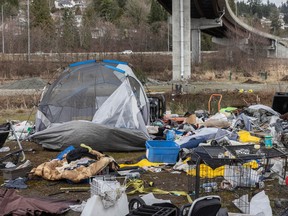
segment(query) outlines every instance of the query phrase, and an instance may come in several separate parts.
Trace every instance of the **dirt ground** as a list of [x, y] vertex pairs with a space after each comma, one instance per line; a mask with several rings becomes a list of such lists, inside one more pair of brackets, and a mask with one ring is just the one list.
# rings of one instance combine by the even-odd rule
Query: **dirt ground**
[[[65, 181], [48, 181], [39, 177], [31, 176], [27, 182], [28, 188], [26, 189], [18, 190], [19, 195], [34, 197], [46, 197], [54, 199], [77, 200], [80, 202], [85, 201], [91, 196], [89, 182], [77, 184]], [[240, 212], [231, 201], [238, 198], [244, 194], [249, 194], [249, 199], [258, 192], [264, 190], [269, 197], [271, 206], [273, 210], [273, 215], [280, 215], [288, 206], [287, 194], [288, 188], [286, 185], [279, 185], [278, 180], [264, 182], [266, 183], [264, 189], [254, 188], [239, 188], [233, 191], [219, 189], [210, 193], [205, 193], [200, 190], [200, 196], [212, 194], [216, 194], [220, 196], [222, 200], [222, 206], [226, 208], [231, 212]], [[143, 172], [140, 177], [144, 182], [145, 188], [150, 188], [149, 183], [153, 182], [153, 187], [167, 191], [181, 191], [189, 193], [193, 200], [195, 193], [192, 192], [195, 188], [195, 177], [189, 176], [184, 172], [172, 174], [172, 167], [164, 166], [161, 172], [154, 173], [152, 172]], [[55, 158], [60, 152], [44, 149], [38, 144], [31, 142], [23, 141], [22, 143], [26, 157], [26, 159], [31, 161], [34, 168], [35, 166]], [[139, 158], [144, 156], [145, 152], [133, 152], [128, 153], [106, 153], [113, 157], [119, 163], [131, 163], [136, 162]], [[184, 205], [188, 203], [187, 196], [178, 196], [170, 194], [160, 195], [156, 193], [154, 197], [158, 198], [168, 200], [180, 208]], [[16, 141], [10, 141], [4, 144], [12, 149], [18, 149]], [[76, 216], [81, 214], [71, 211], [71, 210], [64, 215]], [[136, 194], [127, 196], [129, 200], [142, 194]], [[0, 183], [3, 184], [3, 177], [1, 174], [0, 179]], [[86, 187], [86, 189], [77, 190], [80, 187]], [[68, 190], [61, 190], [61, 188], [71, 188]], [[0, 153], [1, 158], [5, 153]], [[126, 192], [131, 191], [129, 187]], [[123, 182], [121, 178], [119, 182]], [[211, 178], [208, 182], [212, 182]], [[201, 180], [202, 184], [205, 180]]]
[[[236, 89], [227, 91], [217, 90], [211, 92], [210, 90], [198, 92], [193, 94], [182, 94], [166, 93], [167, 105], [173, 112], [183, 114], [187, 111], [192, 111], [198, 109], [207, 109], [207, 102], [212, 93], [221, 93], [223, 96], [221, 107], [230, 106], [242, 107], [259, 102], [266, 105], [271, 106], [273, 98], [274, 91], [261, 91], [247, 92], [248, 89], [241, 91]], [[24, 196], [49, 197], [57, 199], [73, 200], [86, 201], [90, 196], [90, 183], [73, 184], [63, 181], [48, 181], [38, 177], [34, 177], [27, 181], [28, 188], [17, 191]], [[194, 180], [191, 176], [187, 176], [185, 172], [177, 173], [171, 173], [172, 167], [163, 167], [162, 171], [157, 173], [149, 172], [145, 172], [141, 174], [141, 178], [145, 183], [145, 187], [150, 187], [148, 183], [153, 181], [154, 187], [167, 191], [175, 190], [190, 193], [193, 199], [193, 193], [194, 185], [190, 182]], [[265, 182], [265, 193], [270, 197], [270, 204], [273, 210], [273, 215], [280, 215], [288, 206], [287, 191], [288, 193], [288, 186], [284, 185], [279, 185], [277, 181]], [[33, 142], [23, 141], [22, 144], [25, 152], [26, 158], [32, 162], [33, 168], [56, 157], [60, 152], [44, 149], [39, 145]], [[1, 118], [5, 119], [6, 113], [2, 111], [14, 107], [18, 109], [23, 107], [30, 108], [29, 105], [38, 102], [35, 95], [24, 96], [22, 95], [10, 96], [4, 95], [0, 97]], [[240, 212], [231, 201], [239, 197], [239, 194], [248, 193], [250, 197], [261, 190], [257, 188], [251, 188], [245, 189], [241, 188], [236, 191], [222, 191], [220, 190], [213, 192], [219, 194], [222, 200], [222, 205], [227, 208], [231, 212]], [[107, 154], [113, 157], [117, 163], [124, 163], [128, 161], [131, 163], [136, 162], [138, 158], [144, 156], [146, 152], [135, 152], [121, 153], [107, 152]], [[189, 202], [185, 196], [178, 196], [169, 194], [163, 195], [155, 194], [155, 197], [170, 200], [174, 204], [180, 207]], [[11, 141], [4, 144], [12, 149], [17, 149], [17, 142]], [[66, 215], [81, 215], [70, 210]], [[85, 191], [75, 191], [79, 187], [86, 187]], [[64, 187], [68, 187], [72, 189], [65, 191], [60, 189]], [[0, 184], [4, 182], [2, 174], [0, 175]], [[129, 199], [140, 194], [128, 195]], [[217, 104], [217, 101], [212, 101], [213, 105]], [[0, 153], [0, 158], [6, 154]]]

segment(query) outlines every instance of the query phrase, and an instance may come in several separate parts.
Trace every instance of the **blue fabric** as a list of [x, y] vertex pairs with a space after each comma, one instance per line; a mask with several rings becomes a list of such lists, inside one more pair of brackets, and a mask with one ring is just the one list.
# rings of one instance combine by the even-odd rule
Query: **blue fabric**
[[180, 144], [180, 148], [188, 148], [186, 149], [194, 148], [199, 147], [197, 146], [201, 143], [206, 143], [206, 139], [202, 138], [195, 139], [193, 138], [191, 139], [187, 142], [181, 145]]
[[57, 155], [56, 159], [61, 160], [63, 159], [64, 155], [68, 154], [69, 152], [75, 149], [75, 147], [71, 145], [72, 146], [69, 146]]
[[169, 141], [174, 141], [175, 139], [175, 132], [172, 130], [168, 130], [166, 134], [166, 140]]
[[250, 131], [252, 131], [252, 127], [249, 117], [248, 117], [244, 114], [243, 113], [239, 115], [235, 124], [235, 126], [238, 120], [242, 120], [243, 121], [245, 126], [245, 130]]
[[8, 188], [21, 189], [26, 189], [27, 187], [26, 183], [25, 183], [27, 180], [27, 178], [18, 178], [14, 180], [10, 180], [7, 182], [5, 182], [4, 187]]

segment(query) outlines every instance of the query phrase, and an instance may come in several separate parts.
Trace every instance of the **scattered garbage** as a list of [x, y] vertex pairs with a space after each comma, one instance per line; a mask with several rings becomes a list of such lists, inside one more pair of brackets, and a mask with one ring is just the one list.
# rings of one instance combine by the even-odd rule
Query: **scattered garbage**
[[273, 216], [272, 211], [270, 203], [269, 197], [266, 195], [264, 190], [262, 190], [262, 191], [258, 193], [251, 198], [250, 205], [250, 209], [249, 213], [253, 215], [259, 215], [260, 213], [265, 216]]
[[[129, 142], [136, 138], [127, 132], [130, 122], [134, 128], [140, 126], [147, 136], [139, 138], [139, 146], [117, 146], [118, 150], [129, 150], [136, 147], [132, 150], [146, 149], [146, 155], [136, 163], [117, 164], [113, 157], [94, 150], [98, 144], [91, 147], [79, 142], [76, 146], [67, 144], [78, 134], [74, 133], [66, 141], [65, 149], [53, 159], [37, 166], [31, 171], [31, 164], [27, 161], [26, 165], [18, 166], [12, 163], [6, 163], [8, 169], [3, 174], [4, 178], [8, 179], [3, 186], [13, 188], [25, 188], [24, 178], [15, 178], [31, 172], [33, 176], [38, 176], [48, 180], [58, 180], [63, 179], [73, 183], [79, 183], [90, 180], [90, 188], [84, 191], [90, 191], [91, 195], [87, 202], [83, 202], [79, 205], [69, 206], [75, 211], [82, 212], [82, 215], [125, 215], [129, 213], [127, 196], [136, 193], [149, 193], [140, 198], [148, 205], [155, 203], [171, 202], [167, 200], [157, 199], [152, 194], [166, 194], [191, 197], [186, 191], [164, 190], [155, 187], [154, 181], [144, 182], [140, 176], [146, 171], [155, 173], [166, 172], [173, 174], [181, 174], [184, 170], [190, 176], [202, 179], [197, 184], [203, 193], [210, 193], [222, 190], [233, 192], [239, 187], [264, 189], [266, 185], [265, 178], [270, 177], [279, 179], [279, 184], [286, 186], [288, 181], [286, 169], [287, 158], [283, 157], [288, 153], [282, 148], [287, 146], [288, 134], [287, 116], [281, 115], [269, 107], [259, 104], [240, 109], [234, 107], [218, 108], [217, 113], [213, 114], [204, 110], [197, 110], [188, 112], [183, 115], [171, 113], [168, 109], [162, 119], [156, 119], [149, 125], [142, 127], [143, 119], [138, 121], [138, 112], [133, 114], [133, 120], [126, 122], [122, 119], [116, 119], [116, 129], [110, 130], [108, 126], [95, 126], [91, 131], [103, 131], [97, 134], [97, 138], [117, 133], [122, 138], [129, 134]], [[232, 202], [241, 210], [244, 214], [260, 214], [270, 216], [272, 212], [268, 198], [263, 191], [254, 196], [249, 203], [249, 195], [244, 195]], [[54, 131], [61, 127], [58, 134], [66, 130], [81, 132], [92, 128], [86, 121], [82, 120], [54, 126]], [[22, 140], [34, 129], [31, 123], [25, 121], [13, 124], [17, 137]], [[105, 122], [110, 125], [102, 114], [117, 114], [112, 105], [108, 111], [105, 106], [100, 109], [101, 113], [95, 113], [94, 120], [99, 124]], [[53, 148], [53, 139], [58, 139], [56, 134], [46, 145]], [[115, 99], [120, 95], [121, 91], [107, 101], [103, 104]], [[113, 150], [113, 145], [108, 146], [102, 145], [103, 149]], [[133, 99], [128, 103], [134, 105], [138, 102]], [[119, 179], [124, 180], [127, 185], [120, 184]], [[118, 88], [130, 87], [124, 84]], [[121, 130], [124, 124], [126, 133]], [[78, 130], [69, 130], [74, 127]], [[126, 167], [127, 170], [118, 170]], [[193, 195], [197, 196], [196, 189]], [[54, 147], [59, 150], [61, 146]], [[0, 151], [5, 151], [4, 146]], [[113, 174], [108, 173], [113, 170]], [[272, 176], [277, 173], [277, 177]], [[47, 128], [46, 132], [51, 129]]]
[[115, 176], [111, 176], [105, 175], [107, 176], [97, 176], [93, 177], [90, 184], [91, 186], [91, 197], [95, 195], [97, 195], [101, 198], [103, 206], [105, 209], [110, 207], [113, 206], [122, 195], [125, 191], [125, 186], [121, 186], [120, 182], [116, 180]]
[[9, 140], [16, 140], [16, 139], [15, 135], [21, 140], [27, 139], [27, 137], [30, 133], [33, 127], [33, 124], [30, 122], [26, 121], [18, 122], [16, 121], [11, 123], [13, 123], [13, 128], [15, 132], [15, 133], [16, 134], [10, 133], [8, 139]]

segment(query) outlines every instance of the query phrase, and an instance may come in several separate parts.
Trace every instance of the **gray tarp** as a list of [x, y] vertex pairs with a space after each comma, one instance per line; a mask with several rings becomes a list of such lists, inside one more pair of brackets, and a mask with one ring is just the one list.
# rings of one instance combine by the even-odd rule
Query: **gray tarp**
[[134, 151], [145, 150], [145, 142], [148, 138], [144, 133], [138, 130], [129, 129], [125, 128], [117, 128], [93, 123], [89, 121], [84, 121], [80, 120], [78, 121], [72, 121], [60, 124], [58, 124], [46, 129], [43, 131], [37, 132], [29, 137], [30, 138], [40, 144], [45, 148], [62, 150], [68, 146], [72, 145], [76, 147], [83, 143], [90, 146], [94, 149], [98, 151], [110, 152], [117, 151]]

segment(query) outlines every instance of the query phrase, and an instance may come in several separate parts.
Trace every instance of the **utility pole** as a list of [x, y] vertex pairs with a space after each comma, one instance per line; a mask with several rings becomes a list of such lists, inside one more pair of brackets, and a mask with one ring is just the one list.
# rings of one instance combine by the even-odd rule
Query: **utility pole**
[[5, 51], [5, 47], [4, 40], [5, 42], [4, 37], [4, 28], [5, 30], [4, 25], [4, 18], [3, 5], [4, 5], [3, 3], [1, 7], [2, 21], [2, 52], [4, 55]]
[[30, 0], [27, 0], [27, 26], [28, 30], [27, 28], [28, 36], [27, 34], [28, 39], [28, 43], [27, 54], [27, 59], [29, 63], [30, 61]]
[[167, 37], [168, 35], [167, 42], [168, 50], [167, 50], [169, 53], [170, 49], [170, 27], [169, 29], [170, 25], [170, 16], [168, 16], [167, 23], [168, 34]]
[[237, 6], [238, 0], [235, 0], [235, 7], [236, 17], [238, 17], [238, 4]]

